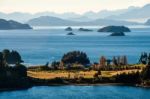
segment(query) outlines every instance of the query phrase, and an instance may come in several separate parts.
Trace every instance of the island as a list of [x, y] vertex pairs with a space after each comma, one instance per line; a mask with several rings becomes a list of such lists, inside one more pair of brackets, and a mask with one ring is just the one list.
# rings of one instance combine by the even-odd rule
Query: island
[[131, 32], [131, 31], [128, 27], [122, 26], [108, 26], [104, 27], [98, 30], [98, 32]]
[[73, 29], [70, 27], [68, 27], [64, 30], [68, 31], [72, 31]]
[[109, 35], [111, 36], [125, 36], [125, 33], [123, 32], [131, 32], [131, 31], [128, 27], [122, 26], [107, 26], [105, 27], [104, 27], [98, 30], [98, 32], [110, 32], [113, 33]]
[[0, 30], [6, 30], [19, 29], [32, 29], [32, 26], [31, 28], [28, 24], [24, 24], [11, 20], [8, 21], [3, 19], [0, 19]]
[[74, 33], [70, 32], [68, 33], [66, 34], [68, 35], [76, 35]]
[[90, 31], [94, 31], [92, 30], [83, 28], [79, 28], [79, 31], [83, 31], [87, 32]]

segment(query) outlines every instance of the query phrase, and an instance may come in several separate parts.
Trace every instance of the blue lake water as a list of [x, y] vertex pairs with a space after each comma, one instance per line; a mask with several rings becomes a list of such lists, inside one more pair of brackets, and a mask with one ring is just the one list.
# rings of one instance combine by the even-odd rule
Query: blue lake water
[[12, 91], [8, 92], [0, 92], [0, 99], [149, 99], [150, 97], [150, 89], [140, 88], [136, 87], [122, 86], [62, 86], [46, 87], [42, 86], [40, 87], [34, 87], [27, 90]]
[[0, 50], [6, 49], [5, 48], [19, 51], [23, 59], [28, 65], [35, 64], [45, 64], [46, 62], [50, 62], [56, 60], [60, 60], [63, 54], [69, 51], [76, 50], [78, 50], [86, 52], [92, 62], [98, 62], [101, 55], [102, 56], [103, 55], [109, 58], [113, 56], [126, 55], [128, 58], [129, 63], [137, 63], [140, 53], [144, 51], [146, 52], [150, 52], [150, 27], [146, 26], [129, 26], [132, 31], [131, 33], [126, 33], [127, 36], [123, 37], [113, 37], [107, 36], [111, 33], [101, 33], [97, 32], [98, 27], [87, 27], [95, 30], [92, 32], [79, 32], [77, 29], [80, 27], [73, 27], [74, 29], [73, 33], [77, 34], [74, 36], [69, 36], [65, 35], [69, 32], [63, 30], [67, 27], [36, 27], [32, 30], [1, 30], [0, 33]]

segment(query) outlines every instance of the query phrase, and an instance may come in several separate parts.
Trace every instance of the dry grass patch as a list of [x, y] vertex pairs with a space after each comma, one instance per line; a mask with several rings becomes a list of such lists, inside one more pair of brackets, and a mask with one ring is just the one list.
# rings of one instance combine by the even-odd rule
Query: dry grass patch
[[[91, 70], [93, 71], [71, 71], [61, 70], [58, 70], [54, 71], [28, 71], [28, 76], [35, 78], [44, 79], [52, 79], [57, 77], [64, 78], [73, 78], [80, 77], [89, 78], [93, 78], [95, 74], [97, 71]], [[140, 70], [137, 69], [133, 69], [131, 70], [127, 70], [111, 71], [101, 71], [101, 76], [104, 77], [111, 77], [115, 75], [120, 74], [126, 72], [124, 73], [136, 72]]]

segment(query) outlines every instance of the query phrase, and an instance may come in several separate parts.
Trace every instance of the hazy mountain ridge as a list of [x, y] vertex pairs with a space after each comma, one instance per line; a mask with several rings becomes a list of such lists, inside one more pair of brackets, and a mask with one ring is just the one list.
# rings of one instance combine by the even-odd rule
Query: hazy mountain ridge
[[72, 25], [76, 23], [76, 22], [63, 19], [55, 17], [49, 16], [40, 16], [42, 17], [32, 19], [27, 22], [29, 24], [33, 26], [48, 26], [57, 25], [55, 26], [60, 25], [69, 25], [67, 24]]
[[138, 7], [134, 7], [132, 6], [126, 9], [113, 10], [115, 11], [111, 10], [113, 11], [105, 10], [103, 10], [96, 13], [97, 12], [93, 12], [91, 11], [87, 12], [82, 16], [86, 16], [92, 19], [106, 18], [113, 15], [119, 15], [125, 13], [134, 9], [138, 9]]
[[8, 21], [3, 19], [0, 19], [0, 30], [4, 30], [17, 29], [32, 29], [28, 24], [24, 24], [11, 20]]
[[124, 13], [120, 14], [121, 15], [117, 15], [106, 17], [109, 19], [114, 19], [127, 20], [131, 20], [134, 19], [132, 20], [138, 19], [136, 20], [144, 19], [141, 21], [148, 20], [146, 19], [150, 18], [150, 12], [149, 14], [150, 8], [150, 4], [148, 4], [140, 8], [133, 9]]
[[140, 24], [135, 22], [119, 21], [115, 20], [99, 19], [95, 20], [86, 22], [80, 22], [67, 20], [55, 17], [47, 16], [40, 16], [42, 17], [32, 19], [27, 22], [29, 24], [33, 26], [72, 26], [87, 25], [87, 26], [94, 25], [137, 25]]
[[0, 18], [10, 20], [15, 20], [19, 22], [24, 22], [24, 23], [28, 21], [29, 20], [40, 17], [41, 16], [47, 16], [56, 17], [67, 20], [74, 21], [78, 21], [85, 22], [92, 21], [98, 19], [104, 19], [117, 20], [132, 21], [143, 22], [150, 18], [150, 14], [149, 12], [150, 8], [150, 4], [148, 4], [142, 7], [136, 7], [132, 6], [126, 9], [122, 9], [110, 11], [108, 10], [104, 10], [97, 12], [90, 11], [83, 14], [79, 14], [72, 12], [63, 13], [47, 12], [41, 12], [33, 14], [27, 13], [16, 12], [7, 14], [3, 13], [0, 12]]

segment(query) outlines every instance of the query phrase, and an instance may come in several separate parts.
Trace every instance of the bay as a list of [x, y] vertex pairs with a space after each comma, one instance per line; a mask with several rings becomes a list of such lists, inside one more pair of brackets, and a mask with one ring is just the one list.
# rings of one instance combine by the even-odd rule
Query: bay
[[131, 63], [137, 63], [141, 52], [150, 52], [150, 27], [148, 26], [129, 26], [132, 32], [128, 33], [125, 34], [128, 36], [122, 37], [110, 37], [109, 34], [111, 33], [100, 33], [96, 31], [103, 26], [87, 26], [89, 27], [84, 27], [87, 28], [95, 30], [92, 32], [84, 32], [78, 31], [78, 27], [71, 27], [75, 30], [73, 30], [74, 36], [70, 36], [66, 35], [68, 32], [64, 30], [67, 27], [36, 27], [35, 26], [33, 30], [0, 30], [0, 50], [6, 49], [17, 50], [21, 55], [27, 66], [32, 65], [44, 64], [47, 62], [51, 62], [55, 60], [60, 60], [64, 53], [68, 52], [69, 51], [77, 50], [86, 52], [92, 62], [98, 62], [100, 57], [100, 56], [104, 55], [108, 58], [112, 58], [113, 56], [126, 55], [128, 58], [128, 62]]

